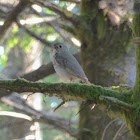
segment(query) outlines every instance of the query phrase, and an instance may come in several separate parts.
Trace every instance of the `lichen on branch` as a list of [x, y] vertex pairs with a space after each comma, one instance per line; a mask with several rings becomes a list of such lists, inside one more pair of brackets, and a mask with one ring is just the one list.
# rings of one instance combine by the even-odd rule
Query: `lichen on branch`
[[[135, 12], [134, 14], [132, 28], [133, 34], [136, 39], [135, 38], [134, 42], [136, 45], [135, 51], [136, 65], [136, 75], [135, 84], [131, 91], [132, 97], [132, 106], [134, 107], [133, 112], [129, 113], [128, 112], [125, 116], [125, 119], [133, 134], [138, 137], [140, 138], [140, 131], [139, 133], [140, 127], [140, 101], [139, 103], [140, 99], [140, 45], [138, 41], [138, 40], [140, 36], [140, 14]], [[134, 5], [137, 5], [138, 4], [137, 0], [134, 0]]]
[[[83, 101], [90, 100], [97, 104], [107, 106], [105, 107], [110, 107], [110, 109], [118, 112], [121, 110], [125, 112], [128, 111], [130, 112], [131, 110], [131, 106], [124, 102], [126, 101], [130, 101], [128, 100], [129, 94], [127, 98], [126, 94], [116, 91], [91, 84], [91, 85], [76, 83], [49, 83], [35, 82], [31, 82], [26, 80], [22, 78], [17, 78], [19, 79], [11, 80], [0, 80], [0, 88], [3, 88], [12, 91], [21, 93], [22, 92], [38, 92], [50, 95], [51, 96], [56, 96], [60, 98], [67, 96], [71, 99], [69, 100]], [[101, 97], [109, 97], [116, 100], [117, 102], [108, 102], [108, 100], [104, 98], [103, 100]]]

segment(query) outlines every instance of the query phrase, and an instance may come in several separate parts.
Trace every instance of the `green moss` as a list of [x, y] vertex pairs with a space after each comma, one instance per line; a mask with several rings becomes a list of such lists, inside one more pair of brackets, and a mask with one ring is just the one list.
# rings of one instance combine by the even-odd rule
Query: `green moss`
[[[92, 101], [104, 106], [108, 109], [108, 111], [112, 112], [111, 115], [115, 113], [115, 115], [122, 116], [126, 113], [128, 116], [128, 123], [130, 120], [134, 120], [139, 119], [140, 113], [140, 105], [138, 104], [133, 104], [133, 107], [136, 111], [136, 117], [133, 117], [134, 114], [131, 113], [130, 110], [127, 111], [127, 103], [128, 103], [130, 99], [129, 98], [131, 94], [130, 95], [130, 91], [123, 93], [98, 86], [91, 84], [91, 85], [76, 83], [48, 83], [34, 82], [30, 82], [26, 80], [19, 78], [15, 80], [0, 80], [0, 85], [1, 89], [2, 87], [13, 91], [26, 92], [37, 92], [48, 93], [51, 95], [57, 94], [59, 96], [66, 96], [64, 95], [75, 97], [80, 97], [83, 99], [88, 100], [92, 100]], [[115, 102], [110, 101], [105, 99], [101, 100], [101, 96], [106, 96], [113, 98]], [[134, 127], [130, 125], [131, 129], [132, 128]], [[138, 124], [137, 127], [139, 127]], [[129, 114], [130, 112], [130, 115], [127, 114]]]
[[[135, 85], [133, 89], [133, 100], [135, 101], [139, 101], [140, 99], [140, 45], [136, 45], [135, 53], [136, 55], [136, 74]], [[140, 14], [136, 13], [134, 15], [132, 27], [133, 32], [135, 37], [140, 37]]]
[[140, 14], [136, 13], [134, 15], [133, 22], [132, 26], [131, 26], [135, 37], [140, 37]]
[[126, 113], [125, 115], [125, 119], [127, 124], [131, 130], [131, 131], [136, 137], [140, 137], [140, 132], [139, 134], [140, 128], [140, 117], [139, 119], [140, 113], [140, 104], [138, 104], [136, 105], [136, 104], [132, 106], [134, 107], [135, 105], [136, 110], [134, 108], [133, 112], [129, 113]]

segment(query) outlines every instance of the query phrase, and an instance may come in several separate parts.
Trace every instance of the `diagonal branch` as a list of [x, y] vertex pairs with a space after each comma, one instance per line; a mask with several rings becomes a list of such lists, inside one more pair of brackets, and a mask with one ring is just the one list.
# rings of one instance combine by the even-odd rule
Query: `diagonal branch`
[[[68, 25], [60, 23], [56, 20], [55, 23], [56, 21], [57, 26], [58, 26], [68, 32], [72, 34], [72, 35], [76, 35], [76, 32], [73, 26]], [[35, 14], [41, 16], [39, 17], [44, 17], [42, 16], [46, 13], [37, 12], [35, 9], [31, 8], [32, 10]], [[45, 22], [50, 25], [51, 25], [51, 22]], [[52, 23], [53, 23], [53, 22], [52, 21]]]
[[[43, 65], [36, 70], [23, 75], [23, 76], [20, 77], [30, 81], [37, 81], [43, 78], [55, 73], [55, 72], [52, 62], [49, 63], [45, 65]], [[80, 58], [79, 53], [75, 53], [74, 55], [75, 57], [79, 62], [80, 64]]]
[[35, 1], [31, 0], [29, 1], [33, 4], [41, 5], [39, 6], [45, 7], [53, 11], [59, 15], [66, 20], [67, 20], [73, 24], [75, 26], [79, 24], [80, 24], [80, 19], [78, 15], [75, 15], [75, 14], [71, 12], [66, 9], [64, 9], [53, 3], [47, 2], [43, 3], [45, 2], [36, 0]]
[[[71, 39], [70, 35], [66, 34], [67, 33], [63, 34], [65, 33], [61, 30], [60, 31], [60, 27], [57, 25], [59, 25], [58, 21], [55, 25], [53, 22], [44, 22], [47, 24], [52, 27], [53, 27], [54, 30], [59, 33], [60, 36], [67, 41], [73, 44], [74, 46], [74, 44]], [[41, 13], [36, 11], [36, 10], [32, 8], [32, 9], [36, 15], [40, 16], [41, 18], [42, 16], [42, 14]], [[68, 26], [70, 30], [71, 27], [71, 30], [70, 31], [74, 30], [73, 27]], [[66, 24], [65, 26], [67, 26]], [[55, 22], [56, 22], [56, 21], [55, 20]]]
[[[64, 98], [68, 97], [70, 100], [75, 101], [81, 101], [90, 100], [96, 103], [103, 105], [107, 107], [109, 106], [110, 108], [113, 112], [120, 112], [120, 110], [123, 112], [130, 112], [132, 108], [131, 106], [127, 105], [123, 102], [127, 99], [124, 98], [129, 98], [129, 96], [125, 95], [125, 96], [119, 92], [104, 88], [100, 86], [92, 85], [81, 84], [75, 83], [48, 83], [34, 82], [30, 82], [26, 80], [19, 78], [15, 80], [0, 80], [0, 88], [3, 88], [11, 91], [20, 92], [34, 92], [32, 93], [38, 92], [46, 94], [49, 94], [49, 96], [56, 96], [60, 98]], [[118, 102], [120, 99], [120, 102], [118, 103], [117, 101], [114, 105], [114, 101], [112, 105], [110, 101], [108, 104], [108, 101], [101, 99], [101, 96], [106, 96], [116, 98]], [[121, 107], [120, 104], [118, 104], [121, 102]], [[123, 105], [123, 109], [122, 107]]]
[[44, 39], [40, 37], [41, 35], [36, 34], [28, 29], [28, 28], [24, 26], [17, 21], [16, 20], [17, 25], [21, 28], [22, 28], [31, 36], [38, 40], [45, 45], [50, 46], [50, 43]]
[[75, 3], [79, 4], [81, 0], [58, 0], [61, 2], [62, 1]]
[[75, 36], [76, 36], [76, 30], [71, 26], [64, 24], [58, 23], [58, 26], [64, 30], [70, 33]]
[[23, 1], [25, 0], [21, 0], [18, 4], [10, 13], [4, 23], [0, 28], [0, 42], [4, 36], [6, 33], [6, 32], [12, 24], [16, 19], [19, 14], [24, 10], [29, 3], [27, 0]]
[[32, 118], [27, 115], [20, 113], [7, 111], [0, 111], [0, 116], [7, 116], [17, 118], [23, 119], [27, 120], [32, 121]]
[[1, 99], [1, 101], [15, 108], [17, 110], [25, 113], [28, 115], [24, 115], [24, 114], [21, 116], [29, 120], [30, 121], [34, 121], [47, 124], [51, 125], [62, 131], [69, 133], [72, 136], [78, 138], [79, 136], [79, 131], [77, 129], [70, 127], [71, 126], [67, 123], [67, 119], [62, 117], [58, 116], [51, 115], [47, 113], [47, 114], [41, 111], [38, 111], [33, 108], [24, 102], [23, 104], [20, 104], [10, 100], [4, 97], [4, 98]]
[[23, 78], [31, 81], [37, 81], [45, 77], [55, 73], [55, 71], [52, 63], [51, 62], [45, 65], [43, 65], [36, 70], [33, 71], [23, 75], [24, 76], [20, 76]]
[[[52, 62], [49, 63], [45, 65], [43, 65], [36, 70], [33, 71], [25, 74], [21, 76], [23, 78], [30, 81], [37, 81], [46, 77], [50, 75], [55, 73], [55, 72]], [[6, 89], [1, 89], [0, 87], [0, 97], [6, 96], [10, 95], [10, 92], [5, 90]], [[80, 58], [79, 53], [75, 53], [74, 55], [75, 57], [79, 62], [80, 64]]]
[[109, 102], [118, 106], [123, 109], [127, 111], [130, 111], [131, 110], [131, 106], [130, 105], [119, 100], [117, 98], [105, 96], [101, 96], [100, 99], [105, 100], [108, 102]]

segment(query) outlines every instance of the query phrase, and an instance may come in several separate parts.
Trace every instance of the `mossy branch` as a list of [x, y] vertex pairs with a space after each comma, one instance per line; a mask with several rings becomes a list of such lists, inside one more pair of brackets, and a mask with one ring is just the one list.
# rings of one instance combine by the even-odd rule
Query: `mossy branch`
[[[131, 91], [132, 97], [132, 105], [135, 109], [130, 113], [126, 113], [125, 118], [126, 121], [128, 126], [129, 126], [131, 130], [134, 135], [140, 138], [140, 132], [139, 134], [140, 126], [140, 109], [139, 105], [140, 107], [140, 101], [139, 103], [140, 99], [140, 46], [139, 42], [140, 32], [140, 14], [136, 12], [135, 11], [132, 25], [132, 28], [135, 39], [133, 39], [133, 41], [136, 45], [135, 51], [136, 65], [136, 73], [135, 84]], [[136, 0], [134, 0], [134, 5], [137, 5], [138, 3], [138, 1]], [[135, 9], [135, 6], [134, 7]]]
[[128, 104], [124, 102], [117, 99], [117, 98], [105, 96], [101, 96], [100, 98], [101, 100], [105, 100], [110, 103], [113, 104], [117, 105], [118, 107], [125, 110], [129, 112], [132, 108], [131, 105]]
[[[104, 88], [100, 86], [83, 84], [75, 83], [50, 83], [34, 82], [30, 82], [22, 78], [19, 78], [15, 80], [0, 80], [0, 88], [3, 88], [12, 91], [21, 93], [22, 92], [40, 92], [45, 94], [49, 94], [51, 96], [56, 96], [62, 98], [67, 96], [70, 100], [83, 101], [90, 100], [94, 102], [92, 103], [98, 103], [96, 104], [104, 105], [107, 107], [111, 107], [111, 106], [115, 107], [115, 111], [120, 111], [121, 108], [123, 112], [124, 111], [131, 111], [131, 106], [124, 102], [126, 99], [125, 100], [126, 94], [125, 96], [119, 92]], [[108, 102], [109, 97], [113, 99], [114, 97], [116, 100], [115, 104], [110, 102]], [[101, 99], [104, 97], [108, 97], [108, 100], [107, 98]], [[111, 110], [113, 111], [114, 109], [112, 108]]]

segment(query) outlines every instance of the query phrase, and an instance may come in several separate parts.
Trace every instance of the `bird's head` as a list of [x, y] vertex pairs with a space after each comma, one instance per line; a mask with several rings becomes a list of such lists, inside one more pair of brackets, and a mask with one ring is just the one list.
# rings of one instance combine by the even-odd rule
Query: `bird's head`
[[52, 45], [52, 47], [55, 51], [59, 52], [63, 52], [68, 51], [67, 45], [66, 47], [64, 44], [60, 43], [54, 43], [56, 44]]

